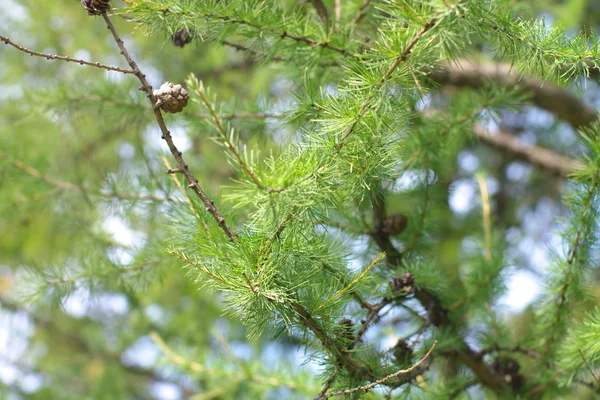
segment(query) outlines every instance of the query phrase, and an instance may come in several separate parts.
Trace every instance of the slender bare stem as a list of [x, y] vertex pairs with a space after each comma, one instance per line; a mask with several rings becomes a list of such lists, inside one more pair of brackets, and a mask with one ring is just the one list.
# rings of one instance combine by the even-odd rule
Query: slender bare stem
[[63, 61], [76, 63], [82, 65], [86, 65], [106, 70], [120, 72], [126, 74], [135, 74], [134, 70], [125, 69], [118, 67], [102, 64], [98, 62], [91, 62], [80, 59], [64, 56], [50, 54], [34, 51], [19, 45], [13, 42], [7, 37], [0, 35], [0, 41], [30, 55], [45, 58], [48, 60], [59, 60]]
[[205, 206], [207, 211], [212, 215], [217, 222], [219, 226], [225, 233], [230, 241], [235, 241], [238, 235], [230, 228], [225, 219], [214, 203], [206, 194], [200, 186], [197, 179], [192, 175], [187, 164], [182, 157], [182, 152], [178, 150], [168, 129], [164, 121], [162, 113], [157, 105], [157, 100], [150, 85], [142, 72], [125, 47], [123, 41], [118, 34], [109, 16], [103, 13], [102, 16], [114, 38], [117, 45], [138, 79], [142, 83], [141, 90], [145, 91], [152, 105], [154, 114], [162, 133], [162, 137], [166, 142], [182, 173], [185, 176], [189, 183], [188, 187], [192, 189], [200, 199]]
[[361, 386], [332, 393], [321, 396], [320, 399], [326, 399], [331, 397], [340, 396], [346, 395], [361, 391], [366, 392], [381, 384], [383, 384], [392, 379], [402, 375], [407, 374], [413, 371], [417, 368], [424, 362], [427, 360], [437, 345], [437, 341], [435, 341], [432, 346], [423, 358], [422, 358], [409, 368], [404, 370], [400, 370], [383, 378], [377, 380], [367, 385]]

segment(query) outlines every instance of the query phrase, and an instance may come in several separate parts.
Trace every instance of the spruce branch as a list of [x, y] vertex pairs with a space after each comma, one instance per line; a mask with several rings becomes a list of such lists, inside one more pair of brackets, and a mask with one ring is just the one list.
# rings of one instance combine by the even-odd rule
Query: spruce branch
[[19, 50], [32, 56], [36, 56], [44, 58], [48, 60], [57, 60], [76, 63], [81, 65], [85, 65], [107, 70], [112, 71], [119, 72], [125, 74], [135, 74], [134, 70], [125, 69], [118, 67], [102, 64], [98, 62], [91, 62], [80, 59], [74, 58], [67, 56], [63, 56], [43, 53], [31, 50], [17, 44], [12, 41], [7, 37], [0, 35], [0, 41]]
[[225, 219], [212, 200], [210, 199], [199, 185], [197, 180], [191, 173], [187, 164], [183, 159], [182, 154], [175, 145], [170, 132], [166, 125], [161, 111], [157, 104], [158, 100], [154, 95], [152, 88], [148, 82], [145, 75], [139, 68], [125, 47], [110, 18], [106, 13], [101, 13], [117, 45], [138, 79], [142, 84], [141, 89], [145, 91], [152, 105], [154, 114], [162, 133], [162, 137], [166, 142], [179, 167], [182, 171], [189, 183], [188, 187], [192, 189], [200, 199], [205, 206], [207, 211], [213, 216], [219, 226], [231, 241], [235, 241], [238, 235], [230, 228]]
[[377, 380], [367, 385], [361, 386], [332, 393], [322, 395], [317, 399], [326, 399], [332, 397], [347, 395], [361, 391], [366, 392], [381, 384], [385, 384], [389, 381], [402, 375], [409, 374], [414, 371], [426, 361], [430, 356], [437, 345], [437, 341], [435, 341], [427, 353], [418, 361], [414, 365], [409, 368], [404, 370], [400, 370], [385, 377]]

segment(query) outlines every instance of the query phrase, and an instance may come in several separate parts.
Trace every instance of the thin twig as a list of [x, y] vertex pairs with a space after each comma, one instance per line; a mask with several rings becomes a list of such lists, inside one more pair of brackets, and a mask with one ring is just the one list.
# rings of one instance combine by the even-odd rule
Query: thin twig
[[485, 179], [482, 175], [478, 175], [477, 179], [480, 189], [481, 196], [482, 202], [483, 222], [483, 226], [485, 237], [485, 257], [488, 262], [492, 261], [491, 245], [492, 247], [491, 227], [491, 223], [489, 195], [487, 185]]
[[349, 290], [355, 285], [363, 279], [366, 275], [375, 265], [381, 261], [385, 255], [385, 253], [381, 253], [378, 257], [376, 257], [362, 273], [351, 282], [326, 301], [314, 310], [317, 311], [324, 307], [331, 302], [336, 300]]
[[143, 270], [154, 264], [155, 264], [161, 261], [159, 259], [155, 259], [143, 264], [131, 266], [123, 268], [117, 268], [100, 273], [89, 276], [76, 276], [68, 278], [47, 279], [46, 282], [51, 285], [58, 285], [70, 283], [86, 279], [95, 278], [105, 277], [107, 276], [125, 274], [130, 272], [134, 272]]
[[598, 378], [595, 374], [593, 370], [586, 359], [581, 349], [578, 349], [578, 353], [579, 352], [581, 357], [597, 384], [598, 385], [600, 386], [600, 382]]
[[332, 397], [346, 395], [361, 391], [366, 392], [375, 387], [401, 375], [407, 374], [413, 371], [418, 367], [425, 361], [427, 360], [435, 348], [438, 342], [436, 340], [432, 346], [423, 358], [422, 358], [409, 368], [404, 370], [400, 370], [383, 378], [377, 380], [367, 385], [361, 386], [332, 393], [321, 396], [321, 399], [326, 399]]
[[598, 178], [594, 176], [592, 184], [589, 189], [587, 198], [585, 202], [585, 208], [582, 214], [574, 241], [569, 253], [567, 260], [567, 266], [568, 270], [563, 280], [562, 286], [556, 307], [556, 310], [550, 333], [547, 338], [542, 358], [545, 358], [549, 353], [555, 339], [556, 331], [559, 325], [561, 311], [566, 301], [567, 290], [571, 283], [571, 279], [573, 272], [573, 262], [574, 262], [580, 245], [583, 232], [588, 215], [593, 205], [594, 196], [599, 183]]
[[213, 216], [219, 226], [225, 233], [230, 241], [235, 241], [238, 235], [230, 228], [225, 219], [212, 200], [210, 199], [199, 185], [197, 180], [192, 174], [182, 156], [182, 152], [178, 150], [168, 129], [165, 123], [160, 107], [157, 107], [157, 100], [150, 85], [142, 72], [125, 47], [123, 41], [118, 34], [109, 16], [103, 13], [102, 16], [114, 38], [117, 45], [138, 79], [142, 84], [141, 89], [145, 91], [152, 105], [154, 114], [162, 133], [162, 137], [166, 142], [171, 152], [183, 174], [189, 182], [189, 186], [197, 195], [205, 206], [207, 211]]
[[260, 180], [251, 167], [246, 162], [241, 155], [237, 147], [232, 140], [233, 128], [232, 130], [232, 134], [229, 134], [220, 118], [216, 112], [214, 107], [207, 97], [201, 82], [196, 92], [204, 104], [212, 118], [219, 134], [226, 145], [227, 149], [231, 152], [241, 167], [246, 173], [257, 187], [263, 189], [264, 187]]
[[[83, 187], [70, 182], [64, 181], [49, 177], [43, 174], [38, 170], [19, 160], [14, 159], [0, 150], [0, 158], [5, 158], [9, 159], [13, 166], [36, 178], [37, 178], [51, 185], [58, 191], [66, 190], [79, 192], [88, 195], [95, 195], [110, 198], [115, 198], [121, 200], [144, 201], [161, 202], [174, 200], [167, 197], [162, 197], [151, 195], [142, 195], [117, 192], [95, 191], [90, 191]], [[55, 193], [53, 190], [47, 194]]]
[[309, 0], [315, 9], [321, 20], [327, 25], [329, 24], [329, 15], [327, 9], [324, 4], [322, 0]]
[[335, 31], [339, 31], [340, 27], [340, 23], [342, 11], [342, 0], [335, 0], [334, 8], [334, 12], [335, 22], [334, 27]]
[[172, 361], [176, 364], [180, 365], [194, 372], [203, 373], [208, 369], [203, 365], [198, 363], [187, 359], [178, 354], [171, 350], [160, 336], [155, 332], [150, 332], [149, 335], [152, 340], [155, 344], [168, 359]]
[[99, 63], [100, 62], [91, 62], [80, 59], [64, 56], [43, 53], [31, 50], [17, 44], [13, 42], [7, 37], [0, 35], [0, 41], [30, 55], [45, 58], [48, 60], [59, 60], [63, 61], [76, 63], [82, 65], [86, 65], [106, 70], [120, 72], [126, 74], [136, 74], [133, 70], [124, 69], [119, 67], [111, 66]]
[[359, 9], [353, 18], [351, 22], [352, 25], [357, 25], [363, 18], [367, 13], [367, 9], [369, 6], [371, 2], [371, 0], [364, 0], [362, 4], [360, 5]]
[[330, 388], [334, 382], [336, 377], [337, 377], [337, 371], [334, 371], [330, 376], [319, 393], [315, 399], [316, 400], [318, 400], [323, 399], [326, 393]]

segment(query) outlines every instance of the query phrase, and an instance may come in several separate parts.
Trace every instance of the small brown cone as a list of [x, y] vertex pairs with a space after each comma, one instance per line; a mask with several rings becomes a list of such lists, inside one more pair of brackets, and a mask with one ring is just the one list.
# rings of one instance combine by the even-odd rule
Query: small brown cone
[[189, 97], [188, 92], [179, 84], [176, 85], [168, 82], [163, 83], [159, 89], [154, 90], [153, 94], [157, 99], [156, 106], [168, 113], [177, 113], [182, 111], [188, 103]]
[[185, 28], [174, 33], [172, 37], [172, 40], [175, 46], [179, 47], [183, 47], [187, 44], [188, 44], [193, 40], [193, 36], [192, 32]]
[[81, 3], [89, 15], [101, 15], [105, 13], [111, 9], [110, 0], [81, 0]]
[[399, 276], [393, 277], [390, 283], [392, 292], [397, 292], [402, 291], [406, 294], [410, 294], [414, 292], [415, 283], [415, 279], [411, 272], [406, 272]]
[[407, 225], [407, 216], [400, 214], [394, 214], [387, 217], [383, 222], [382, 227], [382, 231], [387, 234], [393, 236], [399, 235], [406, 229]]

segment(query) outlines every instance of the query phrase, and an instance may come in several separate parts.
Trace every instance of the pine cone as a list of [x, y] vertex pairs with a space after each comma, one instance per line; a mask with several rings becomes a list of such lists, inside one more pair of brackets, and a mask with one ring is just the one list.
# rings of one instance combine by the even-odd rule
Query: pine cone
[[399, 276], [393, 277], [390, 283], [393, 292], [403, 291], [407, 294], [414, 292], [414, 287], [415, 279], [411, 272], [406, 272]]
[[185, 28], [180, 30], [173, 34], [172, 39], [173, 42], [175, 46], [180, 47], [184, 47], [185, 45], [190, 43], [193, 39], [193, 34], [187, 29]]
[[354, 323], [351, 319], [347, 318], [344, 318], [339, 321], [338, 322], [339, 327], [336, 327], [336, 330], [340, 335], [342, 337], [350, 342], [354, 341], [355, 338], [354, 333]]
[[406, 228], [407, 224], [407, 217], [401, 214], [394, 214], [389, 216], [383, 221], [382, 228], [382, 232], [386, 233], [389, 235], [393, 236], [401, 234]]
[[492, 364], [492, 368], [500, 375], [502, 375], [506, 383], [510, 385], [514, 391], [518, 391], [524, 387], [525, 381], [525, 377], [519, 374], [520, 366], [517, 361], [511, 358], [497, 358]]
[[179, 84], [176, 85], [169, 82], [164, 82], [159, 89], [154, 90], [154, 95], [157, 99], [156, 107], [161, 107], [166, 113], [177, 113], [182, 111], [188, 103], [189, 96], [186, 90]]
[[89, 15], [101, 15], [105, 13], [111, 9], [110, 3], [109, 5], [110, 0], [80, 0], [83, 6]]
[[406, 342], [402, 340], [398, 340], [392, 351], [393, 355], [397, 362], [401, 365], [408, 363], [412, 360], [413, 354], [413, 350]]

